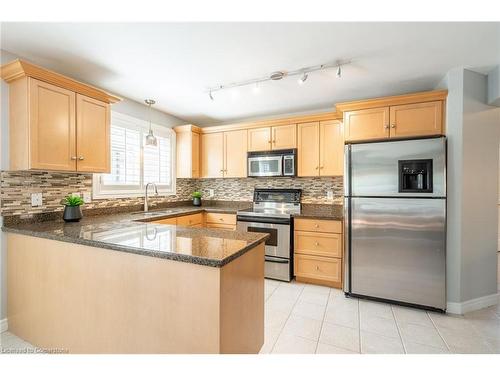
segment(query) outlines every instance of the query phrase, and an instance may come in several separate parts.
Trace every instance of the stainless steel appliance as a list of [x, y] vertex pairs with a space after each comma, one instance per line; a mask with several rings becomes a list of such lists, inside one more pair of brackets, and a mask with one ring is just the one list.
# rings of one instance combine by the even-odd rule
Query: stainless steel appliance
[[402, 304], [445, 311], [446, 305], [445, 272], [446, 204], [446, 138], [437, 138], [345, 145], [345, 226], [346, 262], [344, 291], [349, 295], [385, 300]]
[[279, 176], [296, 176], [296, 149], [289, 149], [287, 150], [280, 150], [261, 152], [248, 152], [248, 177], [254, 177]]
[[242, 231], [268, 233], [270, 236], [265, 243], [265, 277], [268, 278], [286, 281], [290, 281], [293, 276], [293, 219], [292, 215], [300, 211], [301, 207], [300, 203], [301, 193], [301, 189], [254, 189], [253, 208], [242, 210], [237, 212], [237, 229]]

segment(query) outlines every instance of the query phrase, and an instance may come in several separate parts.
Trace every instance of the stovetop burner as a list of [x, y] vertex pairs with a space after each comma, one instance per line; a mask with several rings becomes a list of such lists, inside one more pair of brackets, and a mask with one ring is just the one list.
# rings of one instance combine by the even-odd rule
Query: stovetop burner
[[253, 208], [242, 210], [237, 212], [237, 215], [243, 216], [266, 217], [289, 218], [295, 213], [300, 212], [301, 206], [300, 201], [301, 193], [301, 189], [255, 189], [254, 194], [254, 201]]

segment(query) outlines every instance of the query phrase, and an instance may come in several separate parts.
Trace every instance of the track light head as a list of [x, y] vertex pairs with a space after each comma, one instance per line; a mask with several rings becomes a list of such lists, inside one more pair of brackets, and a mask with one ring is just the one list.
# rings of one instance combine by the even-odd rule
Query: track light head
[[299, 81], [297, 81], [299, 85], [300, 85], [304, 84], [308, 77], [308, 74], [307, 73], [303, 73], [302, 77], [297, 80]]
[[341, 78], [342, 73], [341, 69], [341, 65], [340, 64], [337, 68], [336, 75], [337, 78]]

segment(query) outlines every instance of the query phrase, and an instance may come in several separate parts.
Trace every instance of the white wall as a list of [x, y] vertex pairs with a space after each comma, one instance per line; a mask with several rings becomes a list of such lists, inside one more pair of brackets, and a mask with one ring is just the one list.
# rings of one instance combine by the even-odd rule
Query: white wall
[[447, 245], [447, 298], [449, 303], [462, 308], [467, 301], [495, 295], [497, 291], [498, 189], [500, 122], [500, 108], [487, 106], [487, 76], [461, 68], [457, 68], [450, 71], [438, 87], [448, 89], [447, 110], [448, 162], [448, 196]]
[[[0, 122], [0, 170], [8, 169], [8, 85], [1, 79], [0, 104]], [[5, 237], [0, 230], [0, 320], [4, 319], [6, 316], [6, 251]], [[148, 107], [140, 103], [124, 98], [123, 101], [112, 106], [112, 110], [145, 120], [149, 120]], [[160, 125], [171, 127], [178, 125], [185, 124], [185, 121], [163, 112], [152, 109], [152, 121]], [[4, 64], [20, 57], [6, 51], [0, 49], [0, 63]], [[0, 227], [4, 221], [0, 216]], [[35, 64], [38, 62], [31, 60]]]

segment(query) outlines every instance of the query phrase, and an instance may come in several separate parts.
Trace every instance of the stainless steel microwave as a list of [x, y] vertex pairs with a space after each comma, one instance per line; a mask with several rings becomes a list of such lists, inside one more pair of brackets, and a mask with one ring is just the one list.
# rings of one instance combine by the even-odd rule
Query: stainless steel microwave
[[280, 176], [284, 177], [289, 176], [296, 176], [296, 159], [297, 149], [290, 149], [286, 150], [280, 150], [261, 152], [248, 152], [248, 177], [259, 177]]

